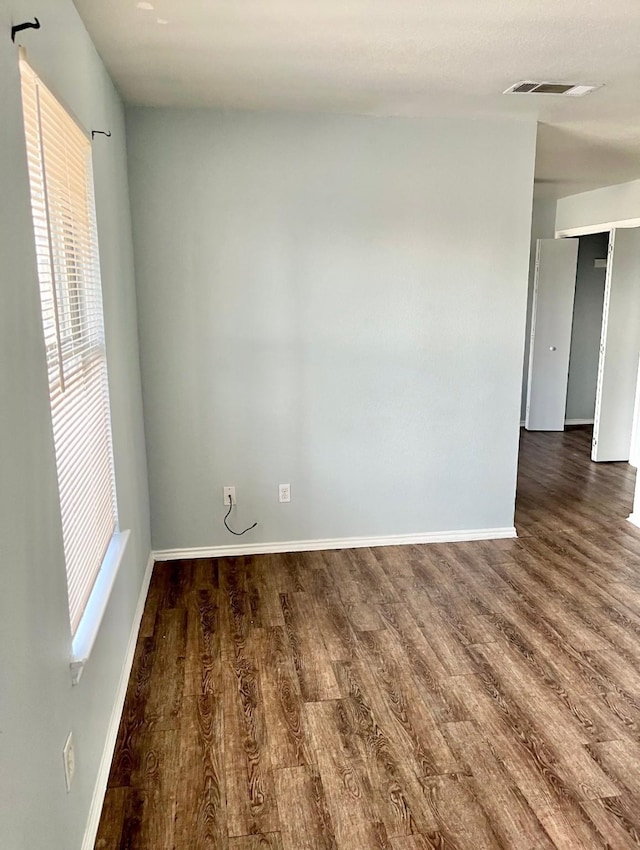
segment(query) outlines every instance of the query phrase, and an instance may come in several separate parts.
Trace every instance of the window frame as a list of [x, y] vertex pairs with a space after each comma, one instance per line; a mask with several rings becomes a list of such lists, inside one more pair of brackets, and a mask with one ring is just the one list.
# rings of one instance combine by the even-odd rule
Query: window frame
[[[75, 115], [42, 78], [22, 47], [18, 55], [24, 128], [28, 186], [31, 208], [45, 358], [62, 530], [71, 643], [70, 662], [72, 683], [77, 684], [93, 648], [131, 533], [120, 530], [113, 439], [112, 414], [97, 218], [91, 137]], [[85, 437], [100, 437], [103, 442], [101, 461], [103, 496], [110, 495], [112, 529], [108, 539], [103, 536], [108, 524], [94, 541], [108, 540], [100, 563], [88, 570], [83, 566], [75, 573], [69, 571], [69, 547], [65, 534], [65, 519], [77, 512], [74, 504], [63, 506], [61, 464], [74, 465], [62, 459], [56, 435], [55, 381], [51, 376], [51, 344], [56, 348], [59, 372], [58, 385], [61, 396], [65, 393], [65, 370], [70, 377], [80, 367], [80, 392], [86, 396], [87, 389], [100, 393], [98, 425], [81, 429]], [[39, 85], [62, 115], [61, 122], [70, 121], [86, 141], [85, 160], [79, 167], [80, 155], [76, 150], [77, 160], [69, 160], [62, 170], [76, 167], [85, 174], [86, 188], [67, 189], [81, 204], [69, 208], [69, 237], [65, 233], [52, 235], [51, 219], [62, 221], [59, 194], [50, 204], [48, 176], [44, 164], [46, 141], [43, 135]], [[26, 88], [34, 85], [38, 122], [35, 133], [28, 128]], [[51, 288], [55, 342], [48, 337], [44, 287]], [[71, 583], [83, 579], [81, 605], [76, 604], [74, 629]], [[69, 430], [66, 437], [76, 459], [83, 440]], [[96, 468], [90, 460], [82, 465], [81, 480], [86, 480]], [[41, 212], [36, 214], [34, 197], [38, 187], [42, 187]], [[35, 147], [39, 171], [29, 160], [29, 144]], [[63, 401], [61, 418], [63, 427], [72, 421]], [[71, 140], [64, 136], [61, 145], [67, 155]], [[47, 133], [60, 127], [54, 122], [47, 126]], [[99, 505], [94, 492], [90, 511]], [[37, 227], [46, 221], [46, 237]], [[82, 233], [79, 243], [74, 235], [78, 227]], [[109, 517], [103, 504], [102, 519]], [[47, 263], [50, 280], [45, 283]], [[66, 312], [66, 318], [60, 318], [59, 310]], [[82, 410], [90, 403], [85, 397]], [[82, 563], [77, 551], [75, 561]], [[25, 83], [25, 73], [32, 78]], [[79, 533], [71, 522], [73, 533]]]

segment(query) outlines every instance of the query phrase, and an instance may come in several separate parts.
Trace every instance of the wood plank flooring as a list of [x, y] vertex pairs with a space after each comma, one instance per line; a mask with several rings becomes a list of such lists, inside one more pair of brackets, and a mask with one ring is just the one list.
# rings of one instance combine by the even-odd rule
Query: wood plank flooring
[[577, 428], [562, 434], [523, 433], [517, 508], [518, 540], [351, 550], [161, 563], [154, 568], [95, 850], [531, 850], [640, 847], [640, 532], [624, 520], [632, 507], [634, 472], [627, 464], [592, 464], [589, 460], [590, 428]]

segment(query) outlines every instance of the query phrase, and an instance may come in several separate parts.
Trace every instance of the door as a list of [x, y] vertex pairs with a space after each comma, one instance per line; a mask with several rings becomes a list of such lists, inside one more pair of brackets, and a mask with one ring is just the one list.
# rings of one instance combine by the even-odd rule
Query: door
[[630, 455], [640, 344], [640, 228], [626, 229], [613, 229], [610, 239], [605, 292], [595, 412], [592, 457], [593, 461], [629, 461]]
[[528, 430], [541, 430], [564, 431], [569, 361], [577, 265], [578, 239], [541, 239], [537, 241], [527, 399], [525, 426]]

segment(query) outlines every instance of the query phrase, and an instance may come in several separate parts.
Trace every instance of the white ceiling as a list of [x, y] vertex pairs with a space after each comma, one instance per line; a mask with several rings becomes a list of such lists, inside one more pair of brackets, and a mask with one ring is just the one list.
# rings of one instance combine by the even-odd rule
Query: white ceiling
[[[536, 115], [540, 122], [536, 173], [539, 193], [556, 197], [640, 177], [640, 2], [636, 0], [348, 0], [150, 0], [155, 9], [147, 12], [136, 7], [136, 0], [75, 0], [81, 15], [125, 100], [135, 104], [291, 111], [344, 112], [373, 115], [423, 116], [465, 113], [475, 115]], [[606, 84], [603, 88], [583, 98], [500, 94], [510, 84], [526, 79]]]

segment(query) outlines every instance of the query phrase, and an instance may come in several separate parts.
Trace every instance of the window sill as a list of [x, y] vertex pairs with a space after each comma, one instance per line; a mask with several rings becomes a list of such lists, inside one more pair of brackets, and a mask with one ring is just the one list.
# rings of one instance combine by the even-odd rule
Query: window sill
[[113, 535], [79, 625], [72, 642], [72, 648], [70, 665], [72, 684], [77, 685], [80, 680], [85, 665], [90, 656], [107, 606], [116, 577], [119, 571], [130, 534], [129, 529]]

